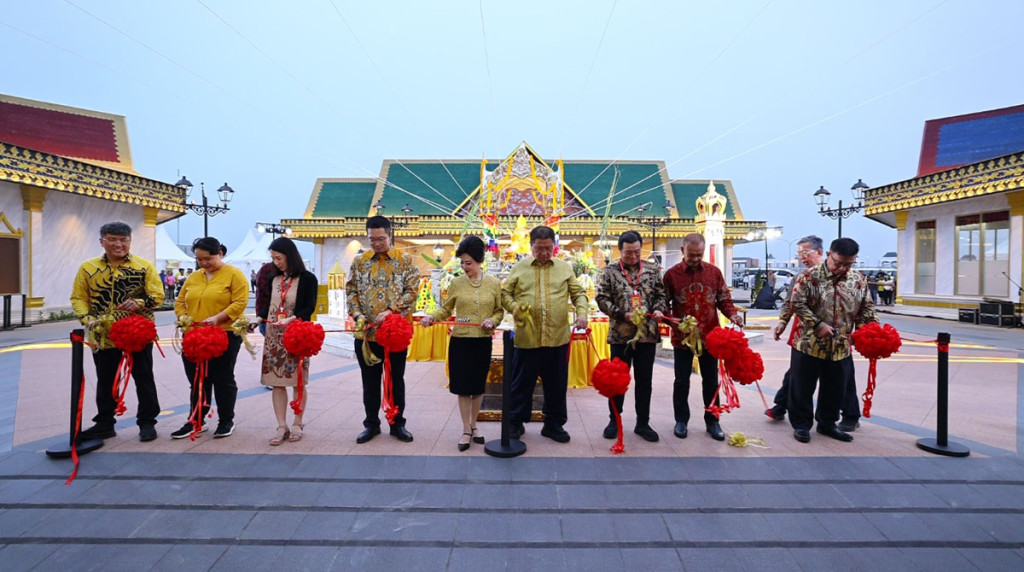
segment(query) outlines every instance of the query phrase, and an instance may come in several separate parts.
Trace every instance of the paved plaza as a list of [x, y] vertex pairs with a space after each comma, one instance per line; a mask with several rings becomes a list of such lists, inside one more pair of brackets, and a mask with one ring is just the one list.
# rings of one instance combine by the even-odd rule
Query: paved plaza
[[[710, 439], [695, 413], [688, 439], [672, 436], [672, 363], [660, 357], [655, 367], [652, 423], [662, 440], [649, 444], [633, 434], [632, 393], [625, 399], [626, 454], [612, 455], [601, 433], [607, 421], [607, 401], [591, 389], [569, 390], [569, 444], [559, 444], [539, 436], [539, 424], [527, 424], [525, 456], [513, 459], [492, 459], [476, 444], [463, 454], [455, 449], [461, 430], [455, 398], [447, 392], [443, 362], [409, 362], [406, 417], [415, 442], [403, 443], [385, 434], [364, 445], [354, 443], [363, 417], [356, 361], [324, 353], [314, 358], [304, 440], [268, 447], [275, 428], [269, 393], [258, 384], [259, 362], [241, 352], [236, 370], [239, 386], [235, 434], [228, 439], [170, 440], [169, 435], [188, 415], [188, 386], [179, 358], [168, 346], [155, 367], [162, 408], [156, 442], [140, 443], [133, 419], [118, 420], [118, 435], [82, 459], [77, 480], [65, 487], [71, 461], [49, 459], [42, 451], [67, 439], [70, 352], [65, 342], [71, 323], [41, 325], [0, 334], [0, 564], [4, 570], [277, 569], [402, 570], [584, 570], [779, 569], [1010, 570], [1024, 567], [1024, 407], [1024, 332], [915, 317], [883, 315], [909, 339], [899, 354], [881, 362], [871, 419], [863, 419], [852, 443], [841, 443], [813, 433], [809, 445], [795, 442], [789, 424], [769, 421], [755, 386], [739, 388], [742, 407], [722, 417], [724, 431], [763, 439], [766, 446], [738, 448]], [[931, 341], [939, 331], [951, 332], [949, 438], [972, 449], [969, 458], [942, 458], [916, 448], [917, 438], [936, 436], [936, 348]], [[753, 347], [764, 356], [766, 371], [762, 387], [769, 403], [788, 366], [788, 346], [767, 338]], [[86, 418], [92, 416], [93, 370], [87, 354]], [[772, 325], [775, 313], [751, 311], [749, 321], [754, 327]], [[157, 315], [161, 337], [172, 336], [169, 313]], [[868, 362], [857, 359], [858, 389], [864, 389]], [[479, 424], [487, 439], [499, 437], [499, 423]], [[698, 389], [691, 389], [690, 409], [700, 411]], [[128, 416], [135, 411], [134, 394], [128, 391]]]

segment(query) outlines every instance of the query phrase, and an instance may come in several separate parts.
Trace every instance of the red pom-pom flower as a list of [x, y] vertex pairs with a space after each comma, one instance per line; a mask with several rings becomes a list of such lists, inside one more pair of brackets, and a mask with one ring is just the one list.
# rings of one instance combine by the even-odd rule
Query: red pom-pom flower
[[146, 346], [157, 338], [157, 331], [153, 321], [142, 316], [133, 314], [117, 320], [111, 325], [108, 337], [112, 344], [118, 349], [131, 353], [136, 353], [143, 350]]
[[282, 338], [282, 342], [286, 350], [300, 359], [297, 365], [297, 382], [294, 400], [289, 403], [296, 415], [303, 413], [304, 388], [303, 372], [304, 368], [303, 360], [319, 353], [323, 345], [325, 334], [322, 326], [318, 323], [296, 320], [287, 325]]
[[611, 360], [603, 359], [598, 362], [593, 371], [592, 378], [592, 383], [595, 388], [602, 395], [609, 398], [624, 395], [628, 388], [630, 381], [630, 377], [629, 366], [617, 357]]
[[764, 363], [761, 355], [748, 347], [741, 358], [732, 360], [726, 362], [726, 369], [730, 377], [735, 381], [743, 385], [747, 385], [762, 379], [764, 372]]
[[392, 313], [387, 316], [381, 325], [377, 327], [376, 340], [388, 353], [404, 351], [409, 347], [413, 336], [413, 325], [401, 315]]
[[889, 357], [901, 348], [902, 342], [899, 332], [889, 324], [881, 325], [876, 322], [871, 322], [859, 328], [850, 335], [855, 349], [863, 356], [868, 359], [880, 359]]
[[902, 342], [899, 332], [892, 326], [888, 324], [883, 326], [876, 322], [872, 322], [858, 328], [850, 337], [856, 350], [863, 356], [869, 360], [869, 368], [867, 378], [867, 386], [864, 394], [863, 417], [869, 418], [872, 405], [873, 394], [876, 387], [878, 359], [887, 358], [900, 349]]
[[410, 345], [413, 335], [413, 325], [401, 315], [392, 313], [387, 316], [381, 325], [376, 328], [376, 342], [384, 348], [384, 372], [382, 406], [388, 423], [392, 424], [400, 412], [398, 407], [394, 404], [392, 374], [391, 375], [390, 354], [405, 351]]
[[622, 421], [618, 408], [614, 406], [613, 397], [624, 395], [628, 388], [630, 380], [629, 366], [619, 358], [615, 357], [611, 361], [604, 359], [600, 360], [595, 367], [592, 374], [592, 384], [600, 394], [608, 398], [614, 412], [616, 421], [618, 438], [616, 442], [610, 449], [613, 454], [624, 453]]
[[228, 337], [226, 331], [221, 328], [211, 324], [201, 324], [194, 327], [184, 334], [182, 342], [182, 352], [188, 360], [197, 364], [223, 355], [228, 347]]
[[289, 353], [302, 358], [310, 357], [319, 353], [324, 343], [325, 333], [322, 326], [318, 323], [299, 320], [295, 320], [286, 327], [282, 338], [282, 342], [285, 348]]
[[742, 358], [745, 352], [749, 347], [748, 342], [742, 331], [728, 328], [715, 327], [712, 331], [707, 334], [705, 338], [705, 345], [708, 351], [716, 358], [728, 362], [733, 360]]
[[116, 348], [122, 350], [122, 355], [117, 368], [112, 388], [112, 395], [116, 402], [115, 413], [118, 417], [126, 411], [124, 400], [128, 384], [134, 365], [133, 354], [141, 351], [149, 344], [155, 341], [157, 337], [156, 327], [153, 321], [142, 316], [133, 314], [117, 320], [110, 327], [108, 338]]

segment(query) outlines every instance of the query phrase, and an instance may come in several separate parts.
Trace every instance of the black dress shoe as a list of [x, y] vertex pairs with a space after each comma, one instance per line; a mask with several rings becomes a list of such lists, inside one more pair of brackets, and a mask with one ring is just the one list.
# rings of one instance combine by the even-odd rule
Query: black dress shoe
[[112, 426], [93, 425], [93, 426], [79, 432], [79, 440], [106, 439], [116, 437], [116, 432]]
[[810, 440], [809, 430], [805, 429], [798, 429], [800, 428], [794, 430], [794, 438], [798, 441], [802, 443], [808, 443]]
[[682, 422], [676, 422], [673, 433], [676, 437], [681, 439], [687, 437], [688, 431], [687, 424]]
[[393, 426], [390, 430], [390, 435], [394, 437], [403, 442], [413, 442], [413, 435], [403, 426]]
[[614, 439], [618, 436], [617, 423], [612, 419], [603, 431], [603, 437], [606, 439]]
[[139, 438], [141, 442], [146, 442], [154, 440], [157, 438], [157, 433], [153, 425], [144, 425], [140, 427]]
[[[470, 442], [459, 442], [458, 445], [458, 449], [460, 452], [464, 452], [470, 448]], [[472, 433], [463, 433], [463, 436], [468, 436], [472, 439]]]
[[860, 427], [859, 422], [855, 420], [853, 421], [841, 421], [838, 425], [839, 429], [844, 432], [852, 432]]
[[842, 431], [837, 427], [833, 426], [829, 427], [823, 427], [819, 425], [816, 429], [817, 433], [824, 435], [843, 442], [851, 442], [854, 437]]
[[366, 443], [382, 432], [379, 427], [374, 426], [372, 427], [367, 427], [357, 436], [356, 443], [361, 444]]
[[552, 427], [544, 426], [541, 431], [541, 435], [560, 443], [568, 443], [570, 440], [570, 435], [561, 427]]
[[510, 429], [510, 439], [519, 440], [525, 433], [525, 428], [523, 422], [518, 422], [512, 421]]
[[659, 441], [659, 437], [658, 433], [654, 430], [650, 426], [645, 424], [646, 425], [639, 425], [634, 428], [634, 433], [641, 436], [644, 439], [649, 442], [655, 442]]
[[707, 425], [707, 431], [714, 440], [721, 441], [725, 441], [725, 434], [718, 422], [714, 422]]

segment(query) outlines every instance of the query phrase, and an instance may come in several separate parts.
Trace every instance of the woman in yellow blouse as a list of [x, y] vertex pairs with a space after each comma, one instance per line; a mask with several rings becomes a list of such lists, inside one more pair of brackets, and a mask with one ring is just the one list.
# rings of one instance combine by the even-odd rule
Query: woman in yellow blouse
[[463, 433], [458, 445], [459, 452], [467, 450], [472, 442], [483, 444], [486, 440], [477, 432], [476, 421], [479, 413], [486, 380], [489, 373], [493, 330], [503, 319], [500, 284], [495, 277], [483, 274], [481, 266], [484, 259], [485, 248], [482, 240], [475, 236], [468, 236], [461, 241], [455, 254], [460, 260], [464, 275], [455, 278], [449, 287], [448, 297], [441, 308], [432, 315], [425, 316], [419, 324], [428, 327], [436, 320], [445, 320], [454, 314], [457, 321], [484, 326], [453, 326], [449, 347], [449, 388], [451, 393], [458, 395], [458, 402], [463, 425]]
[[[249, 282], [241, 270], [222, 261], [228, 250], [215, 238], [207, 237], [195, 240], [192, 249], [201, 270], [191, 273], [185, 281], [175, 302], [175, 312], [178, 317], [186, 315], [191, 317], [195, 323], [208, 323], [218, 326], [227, 331], [229, 342], [228, 348], [222, 356], [209, 360], [205, 385], [207, 394], [213, 396], [216, 403], [219, 421], [214, 434], [215, 439], [232, 435], [234, 427], [234, 409], [237, 393], [234, 371], [236, 360], [242, 341], [241, 337], [232, 331], [232, 324], [244, 314], [249, 294]], [[182, 355], [185, 371], [191, 386], [190, 398], [191, 408], [195, 407], [197, 399], [197, 389], [193, 383], [196, 366]], [[192, 425], [187, 423], [171, 434], [174, 439], [188, 438], [192, 431]], [[205, 406], [202, 413], [204, 421], [209, 411], [209, 406]], [[206, 430], [205, 424], [201, 432]]]

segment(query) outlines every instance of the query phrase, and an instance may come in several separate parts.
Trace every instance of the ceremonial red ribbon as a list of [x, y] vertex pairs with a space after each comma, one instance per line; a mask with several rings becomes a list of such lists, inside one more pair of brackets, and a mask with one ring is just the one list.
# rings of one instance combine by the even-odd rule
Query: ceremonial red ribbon
[[[726, 369], [724, 360], [718, 360], [719, 385], [712, 403], [705, 410], [712, 413], [716, 419], [720, 419], [721, 412], [727, 413], [736, 408], [740, 407], [738, 395], [733, 382]], [[726, 403], [722, 405], [719, 399], [719, 392], [725, 395]]]
[[613, 397], [624, 396], [628, 388], [630, 380], [629, 366], [619, 358], [615, 357], [611, 360], [603, 359], [598, 362], [593, 371], [593, 384], [600, 394], [608, 398], [615, 417], [618, 437], [615, 443], [609, 448], [613, 454], [619, 454], [624, 452], [622, 419], [619, 410], [615, 405]]
[[[190, 441], [195, 441], [199, 435], [203, 425], [203, 419], [202, 408], [210, 405], [205, 396], [204, 382], [208, 372], [208, 360], [204, 360], [196, 364], [196, 369], [193, 384], [197, 386], [197, 397], [196, 404], [190, 414], [188, 421], [192, 426], [193, 430], [189, 437]], [[212, 419], [212, 410], [209, 415]]]
[[[86, 379], [83, 370], [83, 374], [80, 383], [79, 397], [77, 405], [75, 425], [71, 443], [71, 455], [74, 467], [73, 471], [65, 483], [65, 485], [70, 485], [76, 477], [79, 467], [79, 458], [77, 451], [78, 438], [80, 433], [84, 402], [84, 397], [86, 386]], [[72, 343], [81, 343], [95, 349], [96, 345], [88, 342], [82, 336], [72, 333], [71, 336]]]
[[571, 354], [572, 342], [575, 341], [588, 341], [591, 348], [594, 350], [595, 354], [600, 355], [594, 342], [592, 335], [592, 330], [588, 327], [582, 332], [572, 332], [570, 338], [570, 342], [567, 349], [566, 363], [569, 363]]
[[[120, 416], [124, 414], [126, 410], [124, 401], [129, 381], [133, 368], [133, 354], [125, 349], [122, 353], [112, 387], [112, 396], [116, 402], [115, 411], [115, 416]], [[119, 392], [119, 385], [121, 388]]]

